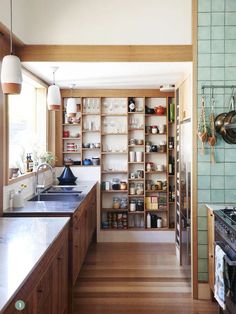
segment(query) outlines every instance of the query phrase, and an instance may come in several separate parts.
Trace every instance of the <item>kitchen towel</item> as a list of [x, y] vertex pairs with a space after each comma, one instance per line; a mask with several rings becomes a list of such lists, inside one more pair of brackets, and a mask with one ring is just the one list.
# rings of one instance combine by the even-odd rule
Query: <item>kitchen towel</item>
[[214, 292], [214, 296], [217, 301], [223, 310], [225, 310], [225, 293], [224, 274], [224, 258], [225, 254], [224, 252], [219, 245], [216, 245], [215, 248], [215, 279]]

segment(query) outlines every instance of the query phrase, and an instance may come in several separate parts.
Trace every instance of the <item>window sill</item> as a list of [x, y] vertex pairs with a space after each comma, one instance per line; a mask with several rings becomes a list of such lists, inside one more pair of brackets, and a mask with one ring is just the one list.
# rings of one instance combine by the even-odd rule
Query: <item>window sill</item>
[[[32, 177], [36, 175], [36, 171], [32, 171], [34, 172], [31, 172], [19, 175], [18, 177], [14, 178], [8, 180], [8, 184], [6, 185], [11, 185], [18, 182], [28, 178]], [[47, 169], [41, 169], [40, 168], [39, 173], [41, 173], [45, 172], [49, 169], [45, 168]]]

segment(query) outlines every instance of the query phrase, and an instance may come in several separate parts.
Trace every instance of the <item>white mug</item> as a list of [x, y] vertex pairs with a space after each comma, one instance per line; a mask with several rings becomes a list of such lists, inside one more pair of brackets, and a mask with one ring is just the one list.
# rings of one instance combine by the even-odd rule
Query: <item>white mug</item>
[[129, 159], [130, 162], [135, 162], [135, 152], [134, 151], [130, 151], [129, 153], [129, 157], [130, 161]]
[[78, 145], [74, 143], [69, 143], [65, 144], [67, 145], [67, 151], [69, 151], [73, 152], [78, 150]]
[[142, 162], [143, 158], [143, 152], [137, 151], [136, 154], [136, 161], [138, 162]]

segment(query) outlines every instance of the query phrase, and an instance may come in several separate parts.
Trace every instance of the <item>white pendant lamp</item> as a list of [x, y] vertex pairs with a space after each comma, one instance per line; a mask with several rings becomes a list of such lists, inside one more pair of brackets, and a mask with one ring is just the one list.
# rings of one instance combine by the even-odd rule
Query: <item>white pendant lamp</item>
[[17, 56], [13, 55], [13, 51], [12, 46], [13, 48], [12, 31], [12, 0], [10, 0], [10, 55], [6, 55], [3, 59], [2, 61], [1, 76], [1, 81], [2, 89], [4, 94], [18, 94], [21, 92], [22, 78], [21, 64], [20, 60]]
[[60, 110], [61, 106], [61, 96], [59, 86], [55, 84], [55, 72], [57, 71], [58, 67], [53, 67], [53, 84], [49, 86], [48, 90], [47, 101], [48, 106], [48, 110], [52, 111], [56, 111]]
[[[71, 97], [69, 98], [68, 98], [67, 102], [66, 111], [68, 117], [76, 117], [77, 111], [77, 106], [76, 99]], [[71, 84], [70, 89], [71, 87], [71, 95], [72, 97], [72, 90], [75, 86], [75, 84]]]

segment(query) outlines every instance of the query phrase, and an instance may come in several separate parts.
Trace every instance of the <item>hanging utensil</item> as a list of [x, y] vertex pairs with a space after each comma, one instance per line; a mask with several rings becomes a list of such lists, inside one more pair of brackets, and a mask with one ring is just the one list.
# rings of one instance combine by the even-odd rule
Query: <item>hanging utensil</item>
[[212, 87], [211, 102], [211, 112], [209, 117], [210, 125], [210, 134], [208, 138], [208, 144], [210, 145], [211, 149], [211, 162], [214, 163], [215, 163], [215, 153], [214, 146], [216, 145], [217, 139], [215, 133], [215, 121], [214, 110], [215, 104], [214, 91]]
[[224, 123], [224, 130], [225, 136], [230, 143], [231, 144], [236, 144], [236, 128], [234, 127], [229, 127], [234, 125], [236, 121], [235, 101], [234, 90], [234, 88], [232, 88], [232, 92], [230, 100], [230, 112], [226, 115]]
[[202, 144], [202, 154], [206, 153], [205, 152], [205, 142], [206, 142], [208, 137], [207, 130], [206, 122], [205, 105], [205, 101], [204, 88], [203, 91], [201, 101], [201, 111], [199, 119], [198, 130], [198, 136]]

